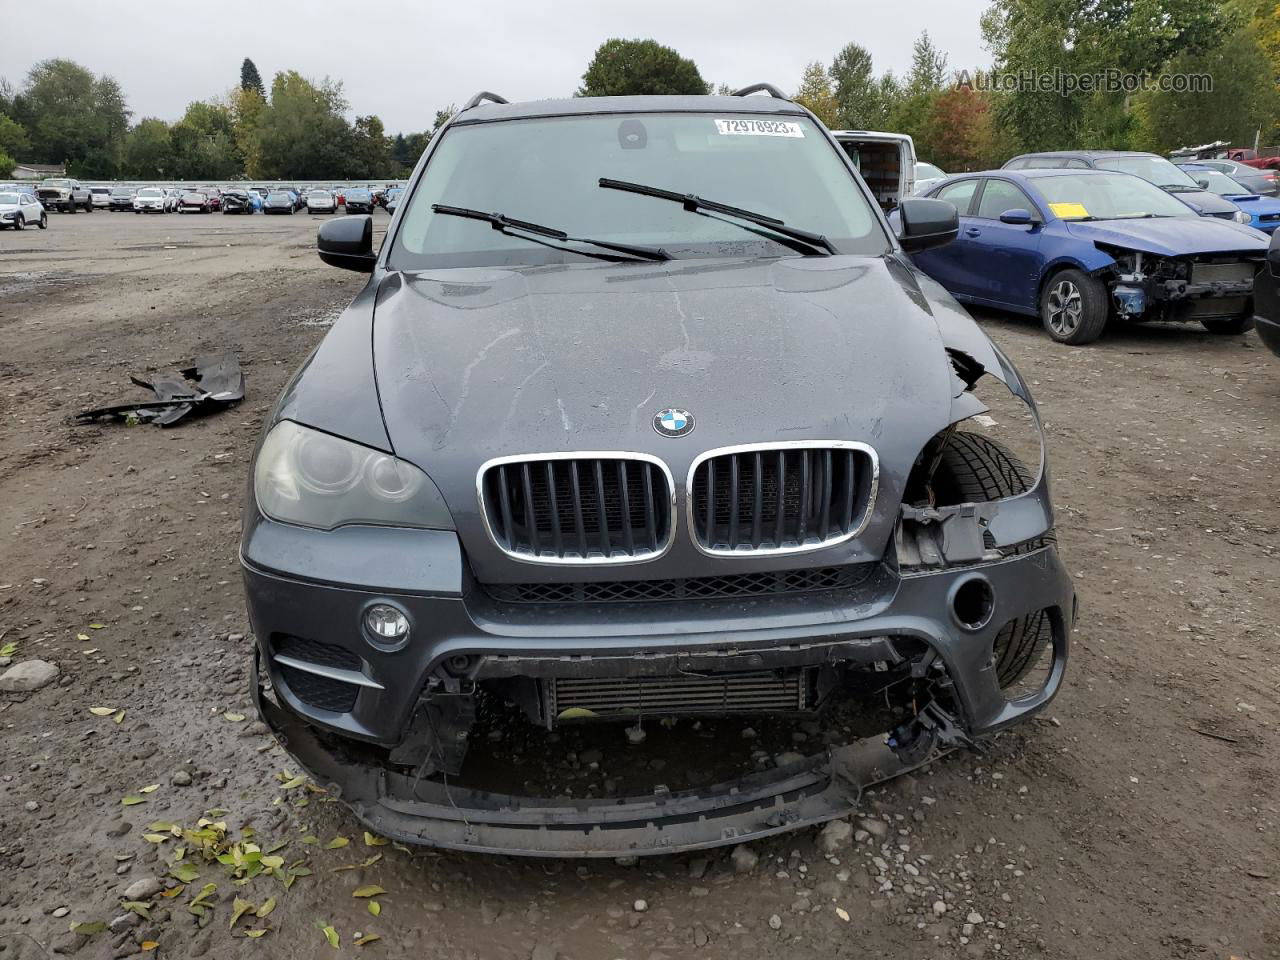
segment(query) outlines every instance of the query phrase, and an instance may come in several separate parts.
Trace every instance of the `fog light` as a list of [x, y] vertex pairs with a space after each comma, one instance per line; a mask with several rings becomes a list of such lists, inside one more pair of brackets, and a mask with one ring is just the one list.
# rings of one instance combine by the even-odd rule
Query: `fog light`
[[374, 604], [365, 613], [365, 624], [372, 635], [379, 639], [395, 643], [405, 638], [409, 633], [410, 625], [406, 615], [396, 607], [386, 604]]

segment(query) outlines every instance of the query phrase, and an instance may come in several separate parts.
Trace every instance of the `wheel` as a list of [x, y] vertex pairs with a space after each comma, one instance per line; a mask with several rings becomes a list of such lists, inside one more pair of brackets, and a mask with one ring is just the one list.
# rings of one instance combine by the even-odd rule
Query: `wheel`
[[84, 206], [85, 212], [93, 212], [92, 200], [91, 198], [86, 200]]
[[47, 229], [48, 224], [47, 219], [47, 213], [42, 212], [39, 219], [38, 224], [39, 229]]
[[1252, 315], [1234, 318], [1203, 319], [1199, 322], [1209, 332], [1216, 335], [1236, 335], [1244, 333], [1254, 328], [1255, 324]]
[[1044, 327], [1054, 341], [1071, 345], [1081, 345], [1093, 342], [1101, 335], [1106, 325], [1110, 308], [1108, 295], [1104, 283], [1076, 269], [1067, 269], [1053, 275], [1045, 286], [1040, 298], [1040, 314]]
[[65, 206], [65, 212], [72, 214], [76, 213], [76, 209], [74, 201], [69, 201]]
[[[941, 451], [933, 486], [940, 503], [948, 505], [1006, 499], [1027, 492], [1035, 479], [1024, 463], [1004, 445], [984, 435], [956, 430]], [[993, 642], [993, 651], [1000, 687], [1009, 687], [1026, 675], [1036, 662], [1044, 646], [1051, 639], [1052, 625], [1046, 612], [1037, 611], [1025, 617], [1014, 619], [1002, 627]], [[1035, 548], [1029, 545], [1022, 552]]]
[[25, 229], [25, 220], [22, 214], [18, 214], [14, 222], [14, 226], [15, 230], [21, 230]]

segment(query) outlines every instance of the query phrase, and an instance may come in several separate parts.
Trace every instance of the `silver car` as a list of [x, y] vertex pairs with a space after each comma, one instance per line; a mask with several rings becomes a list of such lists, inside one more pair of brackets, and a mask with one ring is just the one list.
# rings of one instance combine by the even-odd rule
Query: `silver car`
[[0, 192], [0, 227], [12, 227], [18, 230], [24, 229], [28, 224], [36, 224], [42, 229], [47, 229], [47, 215], [40, 201], [30, 194], [21, 192]]

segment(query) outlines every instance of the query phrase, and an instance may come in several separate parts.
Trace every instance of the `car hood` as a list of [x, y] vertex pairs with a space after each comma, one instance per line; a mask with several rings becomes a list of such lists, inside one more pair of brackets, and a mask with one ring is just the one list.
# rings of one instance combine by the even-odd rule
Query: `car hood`
[[1280, 213], [1280, 199], [1257, 195], [1231, 197], [1232, 202], [1253, 216], [1257, 216]]
[[1256, 253], [1265, 251], [1268, 241], [1262, 234], [1248, 226], [1214, 218], [1198, 217], [1109, 220], [1090, 222], [1067, 222], [1066, 227], [1071, 236], [1090, 242], [1164, 256], [1182, 256], [1224, 252], [1239, 252]]
[[[931, 306], [912, 271], [895, 259], [839, 256], [761, 261], [678, 261], [650, 264], [578, 264], [509, 269], [472, 268], [388, 274], [378, 290], [373, 329], [374, 365], [386, 429], [395, 453], [428, 471], [448, 503], [474, 564], [493, 577], [503, 561], [489, 550], [476, 516], [476, 477], [481, 464], [494, 457], [569, 451], [627, 451], [653, 454], [669, 465], [682, 499], [684, 479], [696, 455], [721, 446], [805, 440], [857, 440], [875, 447], [880, 461], [880, 495], [867, 533], [838, 559], [879, 559], [892, 532], [907, 473], [927, 440], [947, 425], [955, 380]], [[662, 438], [652, 426], [655, 415], [669, 406], [688, 410], [696, 419], [694, 432], [677, 439]], [[695, 562], [682, 569], [677, 550], [656, 565], [665, 577], [706, 570]]]
[[1206, 215], [1229, 214], [1235, 212], [1238, 208], [1234, 203], [1210, 191], [1205, 190], [1191, 191], [1184, 191], [1180, 190], [1176, 192], [1168, 191], [1178, 199], [1193, 206]]

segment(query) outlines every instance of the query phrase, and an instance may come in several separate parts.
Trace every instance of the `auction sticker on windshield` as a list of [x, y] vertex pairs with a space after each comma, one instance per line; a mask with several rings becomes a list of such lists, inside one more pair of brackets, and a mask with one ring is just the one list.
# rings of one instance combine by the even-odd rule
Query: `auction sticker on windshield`
[[1054, 215], [1062, 219], [1083, 219], [1089, 216], [1087, 209], [1083, 204], [1072, 202], [1049, 203], [1050, 208]]
[[749, 135], [803, 138], [805, 134], [800, 124], [795, 122], [761, 119], [715, 119], [719, 135]]

